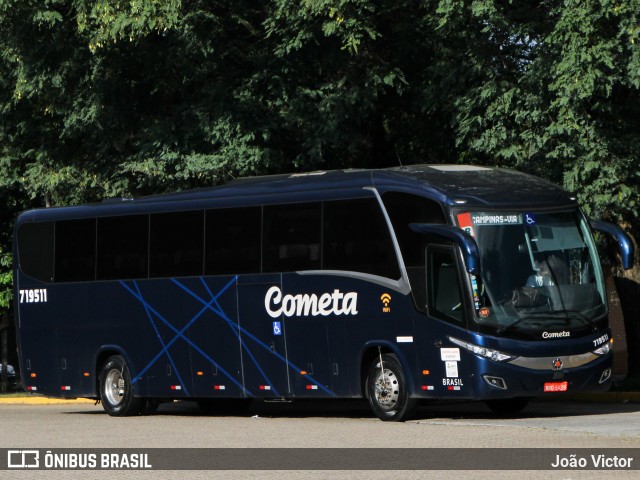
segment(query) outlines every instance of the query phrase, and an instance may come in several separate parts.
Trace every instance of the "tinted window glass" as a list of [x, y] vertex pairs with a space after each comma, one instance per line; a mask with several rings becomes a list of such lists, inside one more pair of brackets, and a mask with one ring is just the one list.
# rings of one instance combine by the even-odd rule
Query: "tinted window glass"
[[203, 274], [204, 215], [204, 211], [193, 211], [151, 215], [150, 224], [150, 277], [194, 276]]
[[95, 273], [96, 223], [95, 219], [87, 219], [85, 220], [59, 221], [55, 223], [55, 269], [54, 278], [56, 282], [85, 281], [95, 280]]
[[27, 223], [20, 226], [17, 236], [18, 242], [19, 263], [21, 269], [24, 274], [42, 281], [49, 282], [53, 281], [53, 275], [54, 255], [53, 251], [54, 243], [54, 226], [53, 222], [46, 222], [44, 223]]
[[429, 312], [433, 315], [440, 318], [458, 323], [463, 323], [463, 312], [460, 287], [455, 259], [453, 254], [454, 250], [446, 247], [429, 247], [427, 250], [427, 264], [428, 278], [427, 282], [428, 296]]
[[206, 216], [206, 235], [205, 274], [212, 275], [249, 273], [260, 273], [261, 233], [261, 207], [244, 208], [215, 210], [207, 211]]
[[428, 223], [445, 224], [446, 220], [441, 206], [437, 202], [415, 195], [397, 192], [388, 192], [383, 195], [383, 200], [393, 226], [402, 253], [403, 259], [407, 268], [419, 266], [424, 267], [424, 236], [414, 232], [407, 226], [411, 223]]
[[97, 276], [98, 280], [143, 278], [147, 278], [148, 262], [148, 231], [149, 217], [145, 215], [128, 216], [98, 219], [98, 245]]
[[292, 271], [314, 269], [320, 269], [321, 204], [310, 204], [286, 205], [264, 207], [264, 249], [263, 272]]
[[324, 213], [323, 230], [324, 234], [323, 255], [323, 268], [331, 270], [345, 270], [362, 272], [396, 279], [400, 277], [400, 273], [392, 241], [383, 215], [377, 201], [373, 199], [328, 202], [324, 203]]

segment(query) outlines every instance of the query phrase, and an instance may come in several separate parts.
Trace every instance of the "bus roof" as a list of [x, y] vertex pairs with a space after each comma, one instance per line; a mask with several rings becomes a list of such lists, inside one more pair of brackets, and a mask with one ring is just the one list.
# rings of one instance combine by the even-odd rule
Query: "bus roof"
[[305, 193], [304, 199], [308, 201], [321, 200], [330, 193], [335, 196], [340, 191], [359, 191], [367, 187], [374, 187], [382, 193], [392, 190], [421, 195], [438, 201], [446, 205], [465, 205], [471, 208], [532, 207], [538, 208], [576, 206], [576, 200], [570, 193], [558, 186], [538, 177], [511, 170], [490, 167], [466, 165], [431, 165], [422, 164], [380, 169], [370, 169], [336, 170], [242, 178], [217, 186], [129, 199], [111, 199], [99, 204], [71, 207], [63, 207], [66, 213], [61, 215], [61, 208], [42, 209], [25, 212], [27, 221], [44, 220], [44, 217], [61, 217], [72, 218], [76, 216], [125, 214], [122, 209], [139, 212], [161, 203], [200, 203], [208, 200], [243, 197], [246, 204], [260, 204], [263, 198], [270, 198], [269, 203], [273, 203], [274, 199]]

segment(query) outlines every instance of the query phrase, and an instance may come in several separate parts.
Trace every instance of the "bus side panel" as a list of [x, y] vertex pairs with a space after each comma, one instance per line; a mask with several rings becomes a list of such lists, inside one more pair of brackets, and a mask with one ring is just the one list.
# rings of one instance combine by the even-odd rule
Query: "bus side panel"
[[367, 283], [362, 288], [363, 297], [358, 307], [359, 313], [357, 319], [346, 318], [345, 322], [346, 340], [346, 361], [348, 365], [353, 365], [356, 370], [351, 373], [350, 388], [357, 388], [356, 395], [367, 394], [360, 389], [368, 375], [372, 363], [377, 363], [381, 353], [392, 353], [396, 355], [402, 366], [408, 390], [413, 393], [419, 380], [416, 356], [418, 350], [425, 347], [414, 331], [414, 318], [416, 314], [411, 296], [400, 293], [385, 287]]
[[[139, 395], [154, 397], [185, 397], [191, 395], [192, 384], [191, 375], [190, 348], [188, 338], [188, 330], [194, 314], [203, 308], [195, 306], [193, 301], [186, 302], [187, 294], [170, 279], [151, 279], [153, 280], [119, 282], [121, 295], [125, 295], [126, 311], [122, 313], [124, 323], [119, 330], [123, 337], [118, 339], [111, 336], [114, 344], [123, 346], [129, 357], [134, 385]], [[105, 331], [105, 338], [109, 336]], [[114, 313], [114, 317], [120, 316]], [[121, 321], [117, 318], [115, 322]]]
[[[290, 371], [293, 395], [300, 398], [315, 397], [328, 397], [333, 396], [333, 382], [340, 371], [337, 362], [330, 354], [330, 347], [328, 343], [329, 331], [333, 332], [342, 323], [339, 318], [333, 315], [329, 316], [313, 315], [310, 307], [307, 315], [293, 315], [286, 318], [287, 355], [291, 366]], [[328, 282], [326, 277], [321, 277], [292, 274], [284, 274], [283, 279], [282, 295], [307, 296], [307, 302], [314, 293], [318, 297], [325, 291], [332, 291], [332, 283]]]
[[245, 395], [242, 379], [242, 358], [237, 309], [237, 285], [234, 277], [218, 277], [216, 278], [194, 278], [174, 280], [174, 284], [181, 290], [176, 295], [176, 301], [182, 303], [190, 318], [188, 332], [191, 366], [192, 396], [221, 398], [228, 397], [241, 397]]
[[[327, 305], [314, 315], [293, 315], [287, 319], [287, 347], [291, 363], [301, 367], [313, 363], [315, 380], [331, 390], [323, 393], [321, 387], [311, 392], [314, 396], [361, 397], [363, 393], [361, 387], [372, 360], [372, 355], [378, 355], [378, 346], [396, 353], [405, 367], [405, 373], [411, 386], [415, 385], [416, 367], [413, 327], [414, 307], [410, 296], [401, 294], [392, 289], [362, 279], [327, 275], [292, 275], [284, 276], [283, 294], [299, 298], [315, 295], [319, 306], [324, 295]], [[366, 365], [362, 364], [364, 354]]]
[[93, 397], [97, 395], [96, 384], [94, 380], [94, 347], [96, 339], [92, 338], [95, 330], [91, 326], [96, 318], [86, 318], [92, 314], [82, 306], [77, 310], [68, 311], [68, 315], [63, 318], [56, 314], [56, 318], [61, 318], [60, 325], [56, 332], [58, 348], [56, 365], [60, 374], [60, 388], [63, 395], [75, 397]]
[[[103, 305], [110, 303], [112, 297], [102, 289], [100, 284], [88, 283], [51, 285], [56, 300], [52, 305], [52, 313], [58, 325], [58, 355], [57, 364], [60, 369], [61, 388], [68, 395], [83, 397], [92, 397], [98, 394], [94, 373], [95, 352], [103, 334], [102, 331], [113, 322], [103, 317], [106, 311]], [[129, 334], [129, 327], [124, 331]]]
[[421, 382], [417, 389], [421, 398], [440, 398], [467, 399], [475, 397], [471, 375], [474, 370], [475, 364], [473, 357], [466, 351], [451, 343], [447, 337], [451, 336], [459, 338], [465, 334], [466, 330], [437, 319], [424, 315], [417, 319], [415, 323], [416, 337], [420, 339], [422, 347], [418, 351], [418, 370], [422, 373]]
[[[19, 319], [18, 332], [21, 366], [21, 373], [23, 385], [27, 390], [54, 396], [62, 396], [60, 385], [60, 372], [58, 368], [57, 327], [50, 314], [49, 302], [28, 303], [25, 297], [24, 301], [18, 299]], [[23, 294], [32, 288], [24, 287], [23, 282], [19, 282]], [[41, 291], [40, 284], [33, 287]], [[47, 298], [52, 293], [47, 289]]]
[[244, 384], [248, 395], [259, 397], [284, 397], [290, 395], [289, 370], [286, 346], [286, 319], [282, 316], [273, 317], [266, 311], [264, 298], [271, 287], [281, 288], [281, 274], [267, 274], [265, 275], [246, 275], [238, 278], [238, 316], [241, 333], [242, 359]]

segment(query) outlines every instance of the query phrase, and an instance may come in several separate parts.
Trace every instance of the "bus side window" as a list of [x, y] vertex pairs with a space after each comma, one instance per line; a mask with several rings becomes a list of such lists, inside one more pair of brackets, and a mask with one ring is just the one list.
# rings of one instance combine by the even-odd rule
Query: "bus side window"
[[31, 277], [45, 282], [49, 282], [53, 281], [54, 252], [53, 250], [54, 242], [54, 222], [43, 222], [41, 223], [24, 223], [19, 228], [17, 234], [19, 261], [20, 268], [24, 274]]
[[148, 278], [148, 251], [149, 215], [129, 215], [120, 217], [107, 217], [98, 219], [98, 245], [97, 268], [96, 276], [98, 280]]
[[447, 224], [446, 218], [441, 205], [436, 201], [416, 195], [397, 191], [388, 191], [383, 194], [382, 198], [391, 221], [397, 238], [412, 289], [412, 294], [417, 308], [424, 311], [427, 304], [425, 265], [425, 246], [436, 237], [416, 233], [409, 228], [410, 223]]
[[210, 210], [206, 212], [205, 275], [241, 274], [260, 273], [261, 247], [260, 243], [261, 233], [261, 207], [248, 207], [246, 208], [229, 208], [217, 210]]
[[396, 279], [400, 277], [400, 272], [395, 252], [388, 227], [379, 205], [374, 198], [343, 201], [324, 202], [323, 243], [323, 269], [334, 270], [356, 271]]
[[263, 272], [282, 272], [304, 270], [314, 270], [320, 268], [321, 211], [321, 203], [314, 203], [310, 204], [301, 204], [268, 206], [264, 206], [264, 225]]
[[462, 299], [456, 263], [453, 249], [449, 247], [441, 247], [429, 246], [427, 249], [427, 281], [428, 301], [429, 311], [432, 315], [445, 320], [460, 323], [464, 322], [463, 316]]
[[202, 275], [203, 271], [204, 225], [204, 211], [192, 211], [157, 214], [152, 214], [150, 221], [150, 277], [193, 276]]
[[55, 225], [55, 249], [54, 278], [55, 282], [91, 281], [95, 280], [96, 220], [92, 219], [57, 221]]

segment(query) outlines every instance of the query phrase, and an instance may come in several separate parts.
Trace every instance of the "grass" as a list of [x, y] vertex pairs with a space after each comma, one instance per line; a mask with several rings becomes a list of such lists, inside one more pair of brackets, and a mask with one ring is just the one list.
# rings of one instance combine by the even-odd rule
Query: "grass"
[[17, 398], [28, 397], [33, 396], [33, 394], [25, 392], [9, 392], [5, 393], [0, 393], [0, 398]]

